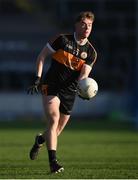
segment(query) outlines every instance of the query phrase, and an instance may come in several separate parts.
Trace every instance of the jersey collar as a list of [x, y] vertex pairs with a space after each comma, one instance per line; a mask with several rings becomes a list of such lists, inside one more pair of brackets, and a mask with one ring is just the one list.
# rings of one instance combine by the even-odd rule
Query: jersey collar
[[88, 39], [86, 37], [82, 43], [79, 42], [76, 37], [76, 32], [74, 32], [74, 38], [77, 44], [81, 46], [85, 45], [88, 41]]

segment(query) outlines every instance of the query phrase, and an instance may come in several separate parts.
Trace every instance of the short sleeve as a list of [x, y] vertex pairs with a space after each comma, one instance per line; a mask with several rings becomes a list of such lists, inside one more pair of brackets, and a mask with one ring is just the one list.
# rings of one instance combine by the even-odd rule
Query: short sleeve
[[47, 45], [49, 48], [50, 49], [54, 51], [58, 51], [57, 50], [62, 48], [63, 46], [63, 37], [61, 35], [57, 37], [47, 43]]
[[91, 66], [91, 68], [96, 61], [97, 57], [97, 53], [95, 49], [93, 48], [89, 51], [88, 56], [86, 62], [86, 64]]

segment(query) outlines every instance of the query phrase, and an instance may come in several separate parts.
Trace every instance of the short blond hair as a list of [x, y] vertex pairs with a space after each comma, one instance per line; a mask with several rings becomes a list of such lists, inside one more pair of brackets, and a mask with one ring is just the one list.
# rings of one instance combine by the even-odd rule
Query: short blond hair
[[77, 16], [75, 21], [76, 23], [81, 21], [83, 19], [87, 18], [93, 21], [94, 21], [95, 17], [93, 13], [90, 11], [84, 11], [86, 12], [82, 12]]

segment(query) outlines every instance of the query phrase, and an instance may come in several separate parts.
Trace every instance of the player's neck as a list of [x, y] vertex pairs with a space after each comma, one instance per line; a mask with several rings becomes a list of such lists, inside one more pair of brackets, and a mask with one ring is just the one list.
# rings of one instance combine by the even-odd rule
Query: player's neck
[[77, 44], [81, 45], [85, 45], [87, 43], [88, 39], [86, 38], [79, 37], [74, 31], [74, 38], [77, 43]]

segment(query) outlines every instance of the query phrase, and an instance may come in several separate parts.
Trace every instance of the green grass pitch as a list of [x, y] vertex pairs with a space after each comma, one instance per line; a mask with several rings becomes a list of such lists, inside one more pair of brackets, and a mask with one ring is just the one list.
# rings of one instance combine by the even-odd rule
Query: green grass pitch
[[49, 170], [47, 154], [45, 146], [41, 149], [38, 159], [34, 161], [31, 161], [28, 154], [31, 146], [34, 141], [34, 137], [37, 133], [44, 129], [44, 125], [45, 124], [31, 121], [26, 121], [24, 122], [20, 121], [4, 123], [0, 122], [0, 179], [138, 179], [138, 132], [133, 130], [129, 126], [125, 127], [123, 123], [121, 127], [116, 125], [115, 121], [113, 125], [109, 126], [109, 122], [103, 122], [98, 124], [94, 122], [88, 121], [77, 121], [73, 120], [65, 129], [61, 135], [59, 139], [58, 154], [58, 158], [65, 168], [65, 171], [61, 174], [49, 174]]

